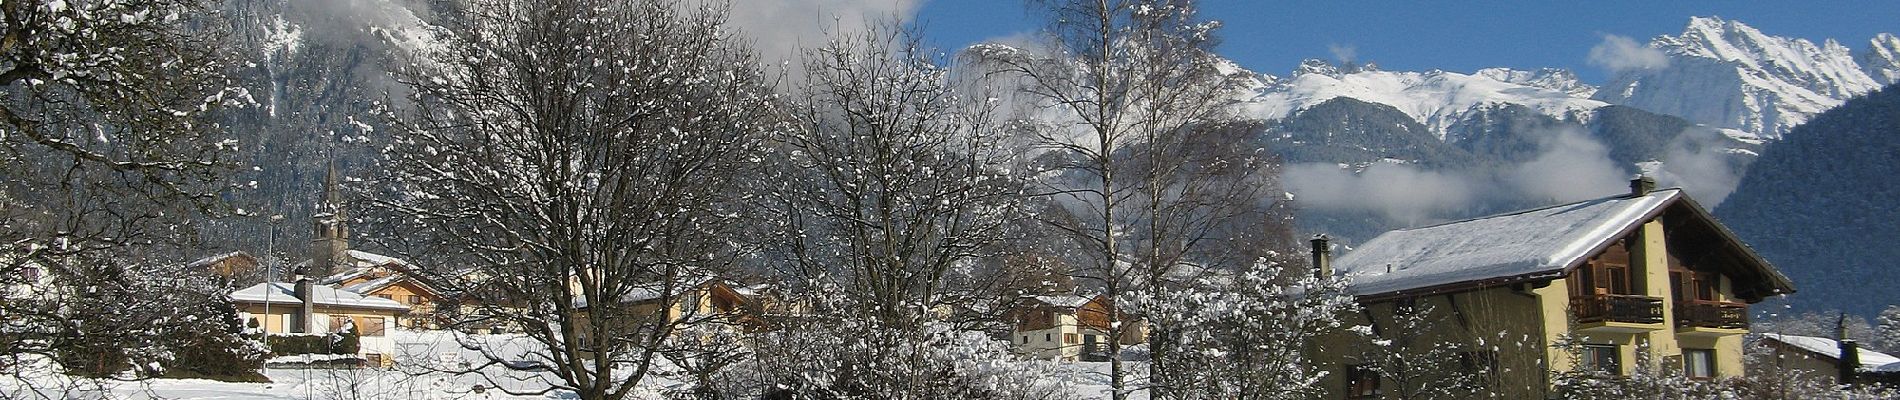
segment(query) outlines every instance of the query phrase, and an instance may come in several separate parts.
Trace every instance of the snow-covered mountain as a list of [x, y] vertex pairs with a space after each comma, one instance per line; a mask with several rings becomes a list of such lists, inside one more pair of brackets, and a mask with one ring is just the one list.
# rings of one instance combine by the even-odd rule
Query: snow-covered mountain
[[1771, 36], [1740, 22], [1713, 17], [1694, 17], [1680, 35], [1655, 37], [1646, 47], [1667, 55], [1667, 65], [1622, 70], [1593, 95], [1593, 99], [1681, 117], [1702, 124], [1739, 130], [1769, 139], [1778, 138], [1814, 115], [1839, 105], [1847, 99], [1876, 89], [1900, 76], [1894, 59], [1900, 44], [1893, 35], [1880, 34], [1859, 54], [1831, 38], [1818, 45], [1805, 39]]
[[1595, 89], [1576, 80], [1574, 74], [1564, 70], [1518, 71], [1503, 69], [1487, 69], [1473, 75], [1439, 70], [1420, 72], [1385, 71], [1370, 63], [1361, 65], [1336, 65], [1320, 60], [1306, 60], [1288, 78], [1266, 77], [1256, 80], [1263, 83], [1253, 92], [1243, 96], [1241, 107], [1251, 116], [1267, 120], [1282, 119], [1333, 99], [1342, 97], [1394, 107], [1427, 127], [1442, 140], [1457, 141], [1459, 136], [1453, 127], [1479, 114], [1485, 109], [1503, 105], [1520, 105], [1560, 120], [1581, 122], [1590, 111], [1609, 104], [1586, 97]]

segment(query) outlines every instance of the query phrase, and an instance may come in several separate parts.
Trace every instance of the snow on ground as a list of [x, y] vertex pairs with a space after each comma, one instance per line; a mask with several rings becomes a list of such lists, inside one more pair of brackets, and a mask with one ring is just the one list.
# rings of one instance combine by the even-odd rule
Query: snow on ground
[[[476, 394], [476, 385], [491, 388], [498, 384], [523, 392], [546, 388], [551, 375], [509, 371], [499, 366], [485, 368], [483, 374], [458, 375], [440, 371], [468, 365], [481, 365], [481, 354], [458, 345], [458, 340], [479, 341], [496, 349], [495, 353], [512, 362], [529, 362], [523, 355], [534, 349], [532, 341], [517, 335], [459, 335], [443, 332], [421, 332], [392, 329], [390, 337], [398, 344], [397, 367], [384, 369], [299, 369], [269, 368], [263, 372], [273, 383], [235, 383], [196, 379], [156, 379], [134, 382], [101, 382], [78, 380], [52, 372], [50, 364], [41, 359], [19, 376], [0, 377], [0, 398], [21, 399], [109, 398], [148, 399], [525, 399], [570, 398], [571, 394], [557, 392], [539, 395], [512, 396], [490, 388]], [[658, 398], [653, 391], [635, 394], [635, 399]]]
[[[551, 399], [574, 398], [570, 393], [557, 392], [535, 395], [510, 395], [490, 388], [478, 393], [473, 389], [478, 385], [492, 388], [497, 382], [517, 391], [531, 391], [548, 387], [544, 379], [552, 379], [552, 375], [509, 371], [499, 366], [484, 369], [482, 375], [470, 374], [458, 375], [440, 371], [481, 364], [481, 353], [461, 346], [458, 341], [478, 341], [509, 362], [533, 362], [527, 355], [538, 346], [530, 340], [517, 335], [459, 335], [443, 332], [421, 332], [391, 329], [391, 336], [398, 346], [397, 367], [384, 369], [307, 369], [269, 368], [263, 372], [273, 383], [236, 383], [197, 379], [155, 379], [133, 382], [105, 382], [78, 380], [52, 372], [49, 361], [32, 362], [20, 376], [0, 376], [0, 398], [13, 399], [330, 399]], [[1042, 378], [1073, 383], [1080, 399], [1110, 399], [1107, 362], [1060, 363], [1055, 374]], [[633, 399], [661, 399], [660, 390], [681, 388], [679, 382], [651, 376], [642, 385], [644, 390], [634, 392]], [[1133, 376], [1146, 371], [1145, 363], [1132, 361], [1124, 364]], [[1134, 392], [1131, 400], [1147, 400], [1146, 392]], [[1132, 387], [1139, 384], [1139, 377], [1129, 379]], [[297, 357], [279, 357], [280, 362]]]

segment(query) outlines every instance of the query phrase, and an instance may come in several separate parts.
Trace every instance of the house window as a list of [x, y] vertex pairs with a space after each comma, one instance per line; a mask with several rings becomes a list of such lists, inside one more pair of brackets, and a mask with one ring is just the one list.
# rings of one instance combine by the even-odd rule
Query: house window
[[20, 272], [22, 277], [26, 283], [36, 283], [41, 279], [42, 273], [39, 267], [33, 266], [28, 266], [21, 269]]
[[422, 297], [418, 295], [408, 295], [407, 298], [409, 304], [422, 304]]
[[383, 355], [378, 353], [364, 353], [365, 362], [365, 366], [372, 367], [379, 367], [383, 366]]
[[328, 332], [342, 332], [346, 331], [350, 325], [350, 317], [339, 315], [332, 315], [330, 319]]
[[1583, 346], [1582, 363], [1585, 370], [1606, 373], [1612, 375], [1621, 375], [1619, 345], [1603, 345], [1591, 344]]
[[1717, 286], [1719, 283], [1719, 276], [1711, 273], [1697, 273], [1695, 276], [1695, 292], [1697, 300], [1710, 301], [1716, 300]]
[[1684, 375], [1690, 378], [1697, 379], [1709, 379], [1714, 377], [1714, 351], [1710, 349], [1684, 349]]
[[1052, 333], [1045, 333], [1045, 337], [1044, 341], [1046, 342], [1050, 342], [1054, 341]]
[[1063, 344], [1076, 344], [1078, 341], [1078, 335], [1074, 333], [1065, 333]]
[[1023, 344], [1027, 344], [1031, 341], [1030, 340], [1028, 335], [1023, 335], [1021, 339]]
[[1605, 268], [1605, 275], [1607, 275], [1610, 293], [1615, 294], [1635, 294], [1630, 282], [1629, 269], [1627, 266], [1616, 265], [1612, 265]]
[[385, 333], [385, 319], [380, 317], [363, 318], [363, 322], [359, 328], [359, 332], [361, 336], [383, 336]]
[[393, 295], [387, 294], [379, 294], [375, 296], [385, 299], [392, 299], [393, 301]]
[[1382, 394], [1379, 387], [1380, 379], [1378, 372], [1369, 363], [1347, 366], [1346, 374], [1348, 398], [1358, 399], [1363, 398], [1374, 398]]

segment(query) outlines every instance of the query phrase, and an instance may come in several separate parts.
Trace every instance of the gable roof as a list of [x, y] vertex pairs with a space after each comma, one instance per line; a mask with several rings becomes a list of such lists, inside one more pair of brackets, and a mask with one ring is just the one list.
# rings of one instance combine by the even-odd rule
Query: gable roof
[[[1557, 278], [1647, 222], [1669, 212], [1677, 221], [1666, 221], [1668, 227], [1688, 226], [1686, 232], [1713, 237], [1696, 243], [1722, 247], [1724, 260], [1744, 265], [1741, 271], [1729, 271], [1751, 284], [1745, 293], [1738, 287], [1738, 294], [1757, 300], [1765, 295], [1793, 292], [1792, 284], [1678, 189], [1658, 189], [1643, 195], [1622, 195], [1538, 208], [1423, 227], [1395, 230], [1382, 234], [1338, 258], [1333, 264], [1336, 272], [1353, 278], [1349, 289], [1360, 296], [1431, 294], [1471, 286], [1483, 287]], [[1671, 245], [1680, 241], [1671, 237]]]
[[[368, 294], [399, 283], [408, 282], [432, 296], [445, 297], [445, 294], [434, 285], [413, 275], [414, 266], [406, 261], [398, 258], [357, 250], [350, 250], [346, 253], [350, 256], [353, 268], [314, 280], [317, 285], [330, 286], [337, 286], [350, 280], [362, 277], [377, 268], [387, 268], [391, 273], [387, 276], [347, 285], [342, 285], [341, 289], [360, 294]], [[306, 259], [300, 266], [310, 262]]]
[[[311, 285], [312, 303], [316, 305], [360, 309], [373, 309], [397, 311], [408, 311], [409, 307], [393, 300], [359, 294], [322, 285]], [[283, 304], [288, 305], [301, 305], [302, 301], [295, 294], [294, 284], [285, 282], [261, 283], [232, 292], [229, 297], [235, 302]]]
[[[1806, 352], [1830, 361], [1838, 361], [1840, 357], [1839, 341], [1832, 339], [1818, 337], [1770, 333], [1763, 333], [1762, 338], [1769, 341], [1782, 344], [1787, 347]], [[1900, 357], [1894, 356], [1860, 347], [1857, 352], [1860, 365], [1859, 369], [1865, 371], [1887, 371], [1900, 369]]]

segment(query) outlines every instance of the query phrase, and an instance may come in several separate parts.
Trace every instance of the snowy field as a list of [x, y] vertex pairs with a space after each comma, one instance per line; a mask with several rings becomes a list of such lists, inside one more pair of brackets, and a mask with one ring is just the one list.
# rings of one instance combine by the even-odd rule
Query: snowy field
[[[480, 361], [479, 353], [459, 347], [455, 334], [391, 330], [391, 336], [400, 348], [396, 367], [385, 369], [267, 369], [263, 372], [273, 383], [234, 383], [197, 379], [155, 379], [133, 382], [77, 380], [53, 373], [43, 361], [20, 376], [0, 376], [0, 398], [11, 399], [337, 399], [551, 399], [572, 398], [571, 394], [556, 391], [537, 395], [510, 395], [491, 388], [499, 384], [521, 393], [547, 388], [547, 375], [509, 371], [499, 366], [485, 369], [483, 375], [467, 374], [458, 375], [440, 371], [461, 367], [463, 361]], [[1047, 378], [1073, 382], [1079, 399], [1108, 399], [1107, 363], [1062, 363], [1061, 375]], [[500, 349], [506, 359], [525, 360], [521, 355], [534, 348], [530, 340], [510, 335], [466, 335], [461, 340], [481, 340]], [[644, 390], [634, 393], [633, 399], [663, 399], [662, 392], [683, 388], [679, 382], [650, 376], [642, 385]], [[1131, 399], [1146, 400], [1144, 393], [1136, 393]], [[1131, 362], [1128, 368], [1140, 368], [1140, 364]], [[476, 386], [486, 387], [478, 392]]]

